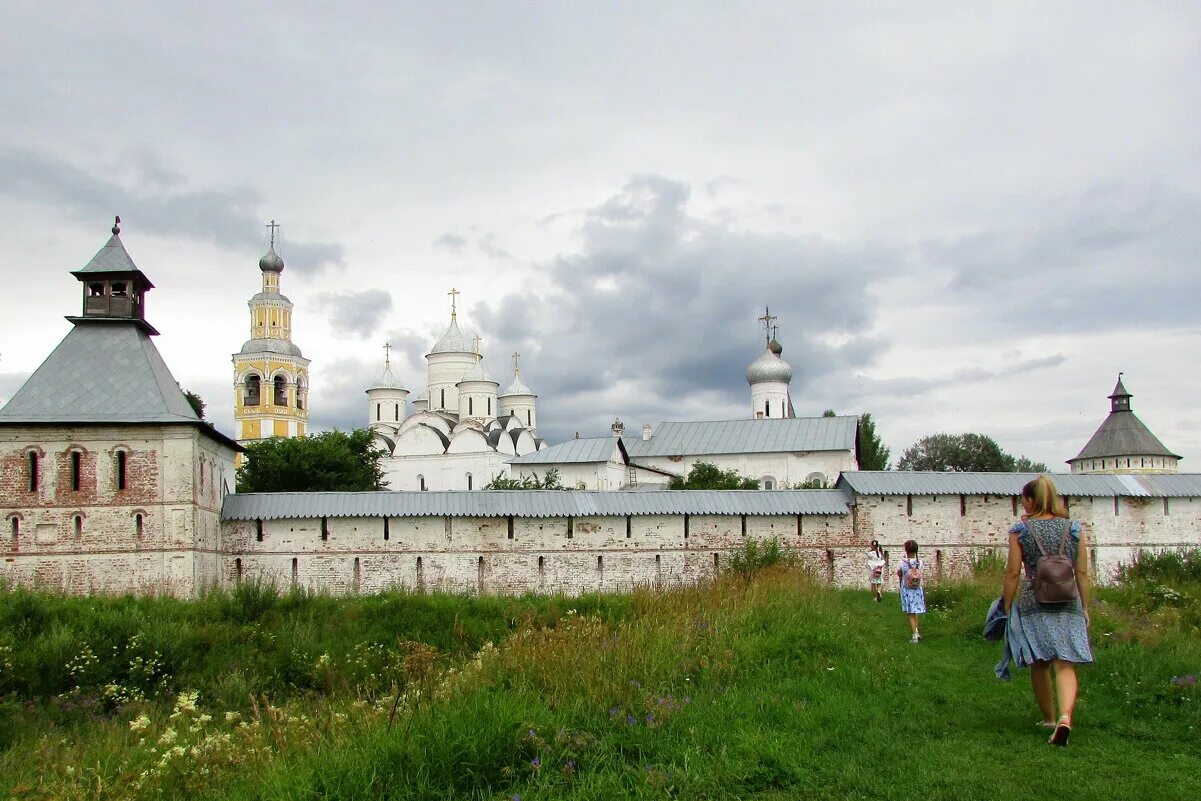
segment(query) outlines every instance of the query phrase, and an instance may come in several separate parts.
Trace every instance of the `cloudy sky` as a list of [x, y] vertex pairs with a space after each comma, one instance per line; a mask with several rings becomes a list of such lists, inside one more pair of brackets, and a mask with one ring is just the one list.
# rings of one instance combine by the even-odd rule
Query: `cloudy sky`
[[468, 3], [67, 3], [6, 0], [0, 14], [0, 208], [6, 234], [0, 252], [0, 399], [9, 397], [66, 332], [81, 295], [71, 275], [103, 244], [116, 213], [130, 254], [157, 286], [147, 302], [160, 349], [182, 386], [201, 392], [218, 427], [232, 433], [232, 354], [250, 334], [246, 302], [258, 289], [268, 219], [282, 222], [283, 290], [295, 303], [295, 340], [313, 363], [311, 409], [315, 428], [365, 424], [365, 388], [380, 369], [385, 340], [397, 347], [399, 373], [411, 390], [424, 382], [423, 355], [448, 321], [448, 289], [458, 287], [464, 323], [480, 336], [490, 370], [503, 380], [520, 350], [525, 381], [540, 395], [541, 432], [550, 440], [607, 432], [608, 424], [749, 417], [744, 369], [764, 347], [757, 318], [769, 304], [795, 376], [791, 388], [798, 414], [871, 412], [895, 457], [924, 433], [991, 433], [1004, 448], [1057, 466], [1076, 454], [1105, 416], [1116, 373], [1123, 370], [1136, 412], [1192, 472], [1201, 468], [1201, 80], [1201, 18], [1194, 3]]

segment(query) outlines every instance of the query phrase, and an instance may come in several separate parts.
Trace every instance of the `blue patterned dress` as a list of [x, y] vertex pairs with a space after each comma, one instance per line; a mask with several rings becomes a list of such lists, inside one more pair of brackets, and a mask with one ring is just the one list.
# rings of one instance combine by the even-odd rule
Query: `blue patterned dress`
[[[1064, 528], [1064, 520], [1060, 518], [1030, 520], [1016, 523], [1010, 530], [1010, 534], [1017, 534], [1022, 551], [1024, 574], [1015, 608], [1020, 615], [1025, 642], [1015, 650], [1014, 658], [1019, 667], [1028, 666], [1031, 662], [1057, 659], [1077, 663], [1091, 663], [1093, 659], [1083, 607], [1079, 598], [1066, 603], [1042, 604], [1035, 599], [1032, 587], [1035, 565], [1041, 554], [1032, 537], [1037, 537], [1047, 554], [1058, 553]], [[1070, 524], [1070, 538], [1064, 550], [1075, 565], [1081, 528], [1079, 522], [1072, 520]]]
[[899, 568], [901, 583], [900, 596], [902, 612], [909, 614], [926, 614], [926, 607], [924, 593], [924, 578], [921, 586], [916, 588], [909, 588], [906, 584], [906, 575], [911, 566], [920, 568], [924, 574], [925, 563], [919, 558], [910, 559], [906, 558], [901, 561]]

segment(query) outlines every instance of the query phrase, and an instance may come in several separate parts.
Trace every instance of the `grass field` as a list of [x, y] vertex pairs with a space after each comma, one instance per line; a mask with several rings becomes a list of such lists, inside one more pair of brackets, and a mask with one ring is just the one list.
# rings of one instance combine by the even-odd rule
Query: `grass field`
[[0, 593], [0, 749], [0, 798], [485, 799], [988, 798], [1196, 799], [1201, 766], [1201, 701], [1194, 678], [1201, 670], [1201, 606], [1196, 556], [1149, 562], [1123, 585], [1099, 592], [1093, 631], [1097, 663], [1081, 670], [1082, 691], [1070, 748], [1048, 748], [1024, 671], [1008, 684], [992, 677], [1000, 647], [979, 637], [983, 614], [1000, 586], [995, 566], [973, 581], [930, 589], [923, 644], [912, 646], [894, 594], [877, 605], [866, 591], [828, 590], [798, 570], [781, 565], [699, 588], [611, 597], [507, 599], [401, 595], [343, 599], [276, 594], [255, 586], [195, 601], [63, 598], [15, 591]]

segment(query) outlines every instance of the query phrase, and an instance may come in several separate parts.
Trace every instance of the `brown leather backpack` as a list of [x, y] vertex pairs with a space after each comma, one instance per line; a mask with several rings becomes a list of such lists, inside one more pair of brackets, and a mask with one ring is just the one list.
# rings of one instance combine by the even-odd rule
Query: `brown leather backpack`
[[1079, 597], [1075, 568], [1070, 558], [1066, 553], [1066, 548], [1070, 535], [1071, 520], [1065, 520], [1065, 525], [1058, 552], [1054, 554], [1048, 554], [1036, 534], [1031, 521], [1027, 521], [1027, 527], [1032, 538], [1041, 555], [1036, 563], [1032, 586], [1036, 602], [1047, 604], [1066, 603], [1075, 600]]

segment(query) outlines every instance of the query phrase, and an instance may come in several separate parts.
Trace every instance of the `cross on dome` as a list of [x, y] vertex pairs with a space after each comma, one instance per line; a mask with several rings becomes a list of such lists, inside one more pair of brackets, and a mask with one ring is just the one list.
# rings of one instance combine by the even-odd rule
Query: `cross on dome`
[[457, 315], [457, 297], [460, 293], [457, 289], [452, 287], [452, 289], [447, 293], [451, 298], [452, 308], [452, 312], [451, 314], [453, 320]]
[[765, 332], [765, 340], [770, 342], [772, 338], [772, 324], [778, 317], [770, 315], [770, 308], [765, 306], [765, 312], [764, 316], [760, 317], [759, 321], [763, 323]]

